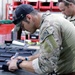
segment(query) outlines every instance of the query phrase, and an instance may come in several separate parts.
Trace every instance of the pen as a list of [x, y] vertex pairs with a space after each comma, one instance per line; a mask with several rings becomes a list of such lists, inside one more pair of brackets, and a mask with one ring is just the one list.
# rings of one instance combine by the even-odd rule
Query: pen
[[13, 59], [17, 57], [19, 54], [17, 51], [13, 57]]
[[[18, 57], [19, 53], [17, 51], [13, 57], [12, 55], [12, 59], [16, 59], [14, 58]], [[7, 59], [9, 60], [6, 60], [7, 63], [10, 59]]]

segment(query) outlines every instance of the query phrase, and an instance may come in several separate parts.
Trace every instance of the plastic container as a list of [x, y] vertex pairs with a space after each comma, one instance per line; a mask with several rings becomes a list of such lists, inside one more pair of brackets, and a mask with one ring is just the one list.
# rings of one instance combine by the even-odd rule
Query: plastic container
[[12, 24], [12, 21], [10, 20], [0, 20], [0, 24]]
[[52, 2], [43, 2], [39, 1], [39, 9], [40, 11], [44, 11], [51, 10]]
[[38, 0], [37, 2], [32, 2], [28, 1], [25, 3], [32, 5], [35, 9], [39, 9], [38, 4], [39, 4]]
[[55, 12], [60, 12], [58, 5], [57, 7], [57, 2], [52, 2], [52, 11]]
[[[14, 24], [0, 24], [0, 44], [3, 44], [5, 41], [6, 40], [10, 41], [11, 39], [11, 31], [14, 27]], [[4, 23], [4, 22], [3, 21], [3, 23]]]

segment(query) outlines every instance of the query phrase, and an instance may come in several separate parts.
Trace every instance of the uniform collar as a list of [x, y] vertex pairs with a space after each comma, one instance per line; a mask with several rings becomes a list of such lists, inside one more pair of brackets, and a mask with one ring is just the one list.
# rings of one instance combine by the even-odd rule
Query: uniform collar
[[71, 21], [74, 21], [75, 19], [75, 15], [72, 17], [68, 17], [67, 19]]
[[51, 12], [50, 11], [46, 11], [42, 16], [42, 18], [40, 24], [40, 28], [44, 20], [47, 16], [51, 14]]

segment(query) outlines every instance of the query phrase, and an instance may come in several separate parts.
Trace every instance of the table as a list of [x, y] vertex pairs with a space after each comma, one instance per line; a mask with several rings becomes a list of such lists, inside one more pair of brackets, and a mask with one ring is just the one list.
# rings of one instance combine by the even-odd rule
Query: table
[[[12, 45], [12, 44], [8, 46], [4, 44], [4, 45], [0, 45], [0, 65], [2, 65], [3, 63], [6, 63], [2, 61], [5, 61], [5, 60], [3, 60], [3, 58], [10, 59], [11, 54], [10, 54], [12, 52], [13, 55], [16, 52], [17, 49], [19, 52], [21, 52], [20, 54], [23, 52], [27, 55], [25, 52], [27, 52], [29, 56], [30, 54], [36, 54], [38, 50], [36, 52], [35, 49], [33, 49], [33, 47], [35, 48], [38, 48], [33, 46], [33, 47], [29, 47], [29, 48], [27, 48], [27, 50], [24, 50], [23, 46]], [[35, 74], [27, 71], [25, 70], [18, 70], [14, 72], [7, 72], [7, 71], [3, 71], [2, 69], [0, 70], [0, 75], [38, 75], [38, 74]], [[7, 57], [5, 56], [6, 53]], [[24, 54], [23, 54], [24, 57]], [[27, 51], [28, 50], [28, 52]], [[33, 50], [32, 49], [33, 49]], [[31, 51], [30, 51], [31, 50]]]
[[14, 72], [8, 72], [1, 70], [0, 71], [0, 75], [37, 75], [39, 74], [35, 74], [24, 70], [18, 70]]

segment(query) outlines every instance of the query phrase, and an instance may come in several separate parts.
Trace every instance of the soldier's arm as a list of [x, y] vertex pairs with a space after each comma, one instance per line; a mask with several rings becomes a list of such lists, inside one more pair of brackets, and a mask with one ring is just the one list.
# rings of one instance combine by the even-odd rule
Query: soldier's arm
[[38, 54], [27, 57], [18, 56], [17, 59], [20, 60], [18, 59], [24, 60], [31, 61], [39, 57], [40, 54], [38, 52]]
[[[41, 49], [40, 47], [41, 51], [40, 49], [41, 52], [40, 56], [38, 56], [40, 57], [32, 61], [34, 62], [32, 62], [35, 72], [39, 74], [44, 74], [50, 72], [52, 72], [55, 68], [56, 70], [58, 60], [59, 58], [60, 52], [60, 48], [62, 41], [61, 34], [60, 30], [61, 31], [60, 27], [57, 25], [53, 26], [55, 25], [51, 25], [51, 26], [47, 28], [43, 34], [42, 34], [44, 38], [43, 39], [41, 43], [42, 47], [41, 45]], [[47, 23], [48, 25], [48, 22]]]

